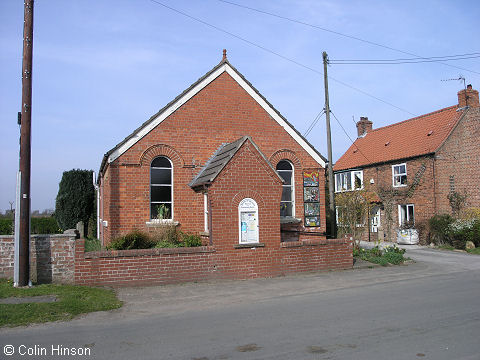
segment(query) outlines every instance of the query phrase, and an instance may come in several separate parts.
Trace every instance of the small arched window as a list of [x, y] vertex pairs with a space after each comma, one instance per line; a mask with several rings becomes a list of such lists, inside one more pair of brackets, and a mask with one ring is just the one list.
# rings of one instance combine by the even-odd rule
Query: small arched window
[[173, 219], [173, 196], [172, 175], [173, 167], [171, 161], [166, 157], [160, 156], [162, 157], [157, 157], [152, 161], [150, 171], [150, 213], [151, 219]]
[[276, 169], [280, 176], [284, 181], [281, 201], [280, 208], [280, 217], [291, 217], [295, 216], [294, 195], [294, 169], [293, 164], [286, 160], [282, 160], [277, 164]]

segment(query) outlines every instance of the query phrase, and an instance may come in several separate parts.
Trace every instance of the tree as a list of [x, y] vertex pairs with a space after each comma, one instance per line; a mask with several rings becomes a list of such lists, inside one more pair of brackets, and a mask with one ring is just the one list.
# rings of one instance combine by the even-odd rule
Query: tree
[[93, 171], [87, 170], [74, 169], [69, 171], [64, 172], [59, 185], [59, 190], [56, 199], [55, 217], [59, 225], [63, 230], [75, 228], [77, 223], [81, 221], [87, 226], [89, 219], [93, 214], [95, 201], [95, 190], [92, 181]]
[[336, 194], [336, 199], [335, 197], [338, 222], [338, 230], [339, 236], [352, 235], [354, 241], [354, 245], [358, 248], [362, 236], [369, 224], [368, 224], [370, 205], [374, 197], [373, 193], [366, 189], [360, 189], [362, 190], [347, 191]]

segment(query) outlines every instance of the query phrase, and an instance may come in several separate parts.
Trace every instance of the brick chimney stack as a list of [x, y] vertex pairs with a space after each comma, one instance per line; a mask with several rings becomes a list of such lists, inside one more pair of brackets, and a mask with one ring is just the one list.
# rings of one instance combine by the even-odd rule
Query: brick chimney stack
[[462, 108], [467, 106], [472, 107], [476, 107], [476, 108], [480, 107], [479, 100], [479, 93], [478, 91], [473, 89], [471, 84], [469, 84], [468, 86], [467, 84], [467, 89], [459, 91], [457, 94], [458, 94], [458, 104], [459, 108]]
[[373, 122], [368, 120], [368, 117], [360, 117], [360, 119], [357, 123], [356, 125], [357, 127], [357, 133], [358, 137], [362, 137], [366, 135], [368, 132], [372, 130], [372, 128]]

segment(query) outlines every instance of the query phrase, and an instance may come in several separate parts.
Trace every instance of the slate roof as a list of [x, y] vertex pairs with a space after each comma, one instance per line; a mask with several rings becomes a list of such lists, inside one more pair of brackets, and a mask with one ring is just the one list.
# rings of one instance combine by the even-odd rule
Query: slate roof
[[250, 136], [245, 136], [231, 143], [227, 143], [223, 144], [219, 147], [194, 179], [190, 182], [189, 186], [193, 188], [205, 185], [211, 184], [241, 147], [248, 139], [265, 161], [277, 175], [283, 183], [283, 179], [278, 174], [264, 155], [253, 141]]
[[364, 137], [358, 138], [334, 165], [334, 171], [338, 171], [409, 158], [435, 153], [446, 139], [465, 112], [456, 105], [427, 114], [387, 126], [369, 131]]

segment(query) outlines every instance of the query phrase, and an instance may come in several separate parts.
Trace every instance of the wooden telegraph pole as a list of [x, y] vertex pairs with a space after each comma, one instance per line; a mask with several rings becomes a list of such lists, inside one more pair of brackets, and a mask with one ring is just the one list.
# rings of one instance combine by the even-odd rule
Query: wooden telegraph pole
[[19, 167], [21, 176], [20, 207], [19, 246], [19, 271], [18, 286], [27, 286], [29, 283], [29, 258], [30, 236], [30, 180], [31, 158], [31, 119], [32, 87], [32, 66], [33, 44], [33, 24], [34, 0], [25, 0], [24, 5], [23, 55], [22, 64], [22, 95], [21, 118], [20, 147], [20, 163]]
[[328, 55], [324, 50], [323, 54], [324, 76], [325, 98], [326, 127], [327, 135], [328, 159], [328, 169], [329, 191], [329, 209], [331, 222], [330, 235], [335, 238], [335, 215], [334, 192], [333, 167], [332, 154], [331, 132], [330, 123], [330, 112], [329, 103], [328, 80], [327, 69], [328, 59]]

